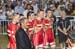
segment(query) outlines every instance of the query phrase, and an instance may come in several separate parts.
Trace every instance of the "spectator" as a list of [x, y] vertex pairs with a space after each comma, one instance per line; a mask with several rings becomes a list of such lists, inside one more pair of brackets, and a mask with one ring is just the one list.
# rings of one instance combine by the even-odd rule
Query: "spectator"
[[11, 9], [11, 7], [8, 7], [8, 11], [6, 11], [7, 19], [10, 20], [11, 20], [14, 13], [14, 11], [15, 10]]
[[[17, 5], [17, 1], [13, 1], [11, 5], [11, 8], [14, 9]], [[15, 3], [15, 4], [14, 5], [14, 3]]]
[[71, 16], [73, 11], [72, 8], [72, 7], [69, 3], [68, 6], [66, 10], [65, 11], [67, 15]]
[[32, 0], [32, 4], [33, 8], [35, 14], [37, 14], [38, 9], [38, 5], [35, 0]]
[[25, 10], [22, 6], [22, 2], [21, 1], [17, 1], [17, 5], [14, 10], [15, 10], [15, 13], [23, 14], [24, 10]]
[[8, 11], [8, 7], [10, 6], [6, 5], [5, 6], [5, 11]]
[[75, 15], [75, 1], [72, 6], [73, 11], [73, 15]]
[[63, 3], [59, 3], [59, 4], [55, 11], [54, 12], [55, 17], [56, 16], [60, 16], [60, 13], [63, 9], [64, 11], [65, 5]]
[[65, 8], [67, 9], [68, 8], [68, 4], [70, 4], [72, 7], [72, 4], [70, 0], [67, 0], [65, 4]]
[[6, 18], [6, 17], [4, 13], [3, 8], [4, 7], [0, 6], [0, 18], [1, 22], [2, 34], [6, 28], [7, 22], [6, 20], [5, 22]]
[[6, 17], [2, 8], [1, 6], [0, 11], [0, 19], [2, 20], [6, 20]]
[[6, 2], [6, 5], [11, 6], [12, 2], [9, 0]]
[[33, 11], [33, 6], [32, 8], [31, 4], [28, 3], [26, 6], [26, 8], [23, 13], [24, 16], [27, 17], [27, 13], [30, 11]]
[[56, 8], [54, 4], [51, 4], [50, 7], [51, 10], [55, 11]]

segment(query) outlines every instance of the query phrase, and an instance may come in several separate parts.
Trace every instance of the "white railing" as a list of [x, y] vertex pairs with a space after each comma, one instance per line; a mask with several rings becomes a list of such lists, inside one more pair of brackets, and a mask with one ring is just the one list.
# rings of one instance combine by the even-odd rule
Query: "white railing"
[[0, 20], [0, 34], [4, 34], [2, 35], [7, 34], [7, 28], [8, 24], [12, 21], [10, 20]]

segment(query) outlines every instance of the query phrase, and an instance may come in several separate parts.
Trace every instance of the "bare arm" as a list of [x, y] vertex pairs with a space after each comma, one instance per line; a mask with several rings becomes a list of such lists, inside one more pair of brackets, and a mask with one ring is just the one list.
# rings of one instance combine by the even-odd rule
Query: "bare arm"
[[73, 47], [73, 43], [69, 40], [71, 39], [68, 39], [67, 42], [70, 47]]
[[66, 32], [69, 31], [69, 30], [71, 26], [69, 24], [69, 26], [66, 31]]
[[57, 29], [61, 32], [63, 33], [63, 31], [58, 25]]

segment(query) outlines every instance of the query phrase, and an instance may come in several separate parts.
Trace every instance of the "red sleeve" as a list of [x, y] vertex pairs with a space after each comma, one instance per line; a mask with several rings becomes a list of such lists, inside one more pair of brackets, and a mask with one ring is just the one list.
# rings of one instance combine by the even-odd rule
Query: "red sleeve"
[[50, 19], [50, 25], [53, 25], [53, 19]]
[[37, 20], [34, 20], [34, 25], [32, 26], [36, 26], [37, 24]]
[[15, 31], [16, 33], [15, 26], [13, 24], [9, 24], [8, 29], [8, 36], [11, 41], [15, 40]]
[[8, 32], [8, 34], [9, 42], [14, 43], [15, 40], [14, 35], [12, 32], [12, 26], [13, 25], [9, 24], [7, 32]]

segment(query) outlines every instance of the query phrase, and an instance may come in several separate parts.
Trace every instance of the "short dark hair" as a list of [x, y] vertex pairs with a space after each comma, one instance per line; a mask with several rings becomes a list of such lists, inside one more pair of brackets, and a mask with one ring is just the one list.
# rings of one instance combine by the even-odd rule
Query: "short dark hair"
[[30, 18], [28, 17], [32, 15], [31, 14], [35, 13], [33, 11], [29, 11], [27, 14], [27, 18]]
[[47, 8], [46, 10], [46, 14], [48, 11], [53, 11], [49, 8]]
[[44, 10], [40, 8], [37, 13], [41, 12], [39, 11], [44, 11]]
[[22, 18], [19, 20], [20, 26], [23, 22], [24, 24], [24, 20], [27, 18]]

